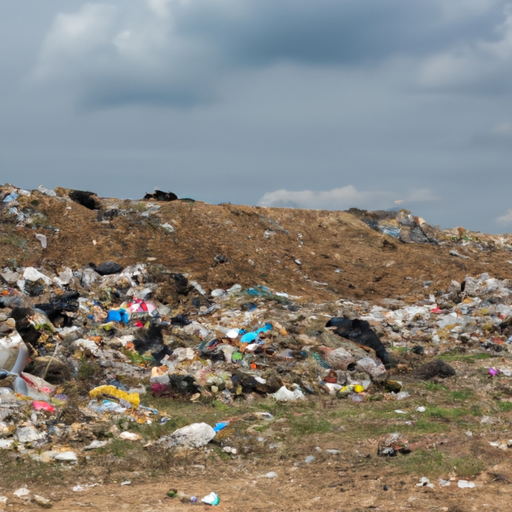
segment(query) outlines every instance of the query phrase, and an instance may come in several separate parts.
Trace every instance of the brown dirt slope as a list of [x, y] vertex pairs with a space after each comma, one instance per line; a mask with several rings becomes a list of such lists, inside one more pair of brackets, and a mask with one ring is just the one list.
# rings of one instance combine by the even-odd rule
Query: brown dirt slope
[[[180, 201], [166, 202], [121, 200], [109, 198], [98, 199], [102, 209], [90, 210], [70, 200], [65, 189], [57, 189], [60, 197], [50, 197], [34, 190], [30, 197], [19, 197], [19, 209], [32, 218], [32, 222], [19, 224], [5, 207], [0, 213], [0, 265], [5, 266], [70, 267], [77, 268], [89, 263], [113, 260], [125, 265], [144, 262], [162, 266], [174, 272], [187, 272], [206, 289], [226, 288], [236, 283], [246, 286], [265, 285], [277, 290], [311, 299], [413, 297], [429, 292], [427, 281], [432, 281], [432, 290], [446, 288], [451, 279], [461, 280], [467, 275], [476, 275], [486, 272], [503, 279], [512, 277], [510, 246], [487, 238], [487, 242], [460, 246], [460, 240], [443, 235], [441, 245], [406, 244], [370, 229], [366, 224], [351, 214], [340, 211], [285, 209]], [[35, 233], [45, 234], [48, 240], [48, 247], [44, 251]], [[229, 262], [217, 263], [214, 258], [218, 255], [228, 258]], [[449, 255], [454, 248], [468, 259]], [[163, 228], [166, 223], [172, 230]]]

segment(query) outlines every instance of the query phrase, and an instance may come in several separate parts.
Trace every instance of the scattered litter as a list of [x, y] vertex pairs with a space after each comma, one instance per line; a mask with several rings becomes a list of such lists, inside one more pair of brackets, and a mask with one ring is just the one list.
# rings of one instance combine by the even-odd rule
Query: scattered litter
[[45, 235], [41, 234], [37, 234], [36, 233], [35, 238], [39, 240], [43, 249], [46, 249], [47, 247], [47, 238]]
[[17, 497], [18, 498], [24, 498], [30, 495], [31, 494], [30, 490], [26, 487], [22, 487], [13, 492], [13, 495]]
[[468, 488], [474, 488], [475, 486], [475, 482], [471, 482], [466, 480], [459, 480], [457, 484], [459, 488], [463, 489]]
[[279, 390], [271, 395], [278, 401], [284, 401], [284, 402], [301, 400], [305, 399], [305, 396], [299, 388], [297, 388], [293, 391], [288, 390], [284, 385]]
[[216, 492], [212, 492], [206, 496], [202, 498], [201, 502], [208, 505], [216, 506], [220, 503], [219, 497]]
[[428, 487], [433, 489], [435, 487], [434, 484], [431, 483], [427, 477], [421, 477], [419, 483], [416, 484], [416, 486], [421, 487]]
[[119, 437], [124, 440], [135, 441], [141, 440], [142, 439], [141, 435], [134, 433], [125, 431], [121, 433], [120, 433]]
[[195, 423], [176, 430], [170, 435], [161, 438], [156, 442], [170, 448], [176, 447], [195, 448], [199, 448], [204, 446], [210, 442], [215, 437], [216, 433], [214, 429], [209, 425], [205, 423]]

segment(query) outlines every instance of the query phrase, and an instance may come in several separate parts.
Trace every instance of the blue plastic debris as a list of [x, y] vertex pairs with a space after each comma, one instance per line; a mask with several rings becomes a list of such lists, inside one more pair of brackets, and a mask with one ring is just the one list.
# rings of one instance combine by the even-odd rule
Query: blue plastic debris
[[380, 231], [384, 234], [387, 235], [391, 236], [395, 238], [398, 238], [400, 233], [400, 229], [399, 227], [389, 226], [379, 226]]
[[3, 199], [3, 202], [6, 203], [13, 201], [15, 201], [19, 196], [16, 192], [12, 192]]
[[256, 330], [255, 332], [258, 334], [261, 332], [267, 332], [273, 329], [271, 328], [273, 327], [271, 323], [266, 323], [264, 326]]
[[[267, 322], [264, 326], [256, 330], [256, 331], [245, 333], [242, 337], [240, 341], [243, 343], [250, 343], [254, 341], [258, 338], [259, 333], [263, 332], [267, 332], [271, 330], [272, 330], [272, 324], [268, 323]], [[239, 332], [241, 333], [244, 331], [242, 330]]]
[[121, 308], [117, 310], [110, 310], [107, 317], [106, 322], [121, 322], [127, 324], [129, 323], [129, 315], [128, 313], [125, 309]]
[[259, 285], [252, 288], [246, 289], [247, 290], [245, 292], [249, 295], [256, 296], [260, 296], [267, 297], [272, 295], [272, 293], [270, 289], [266, 286]]
[[217, 433], [225, 428], [229, 423], [229, 421], [224, 421], [226, 422], [218, 422], [213, 428], [216, 433]]
[[241, 339], [240, 341], [243, 343], [250, 343], [254, 341], [258, 336], [256, 332], [247, 332], [249, 333], [244, 334]]

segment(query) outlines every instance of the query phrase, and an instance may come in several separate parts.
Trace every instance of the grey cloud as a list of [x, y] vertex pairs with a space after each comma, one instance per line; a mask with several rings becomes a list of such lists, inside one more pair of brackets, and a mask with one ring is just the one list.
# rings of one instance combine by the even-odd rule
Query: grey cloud
[[504, 18], [500, 24], [495, 27], [493, 39], [486, 39], [476, 38], [470, 42], [458, 45], [429, 57], [420, 66], [418, 77], [418, 85], [440, 91], [447, 91], [466, 92], [476, 94], [511, 94], [512, 69], [512, 5], [508, 5], [504, 12]]
[[[503, 19], [504, 0], [471, 1], [452, 0], [450, 10], [446, 9], [444, 0], [389, 0], [385, 2], [378, 0], [280, 0], [150, 0], [146, 2], [127, 0], [121, 4], [97, 3], [83, 4], [78, 11], [58, 14], [44, 41], [33, 77], [34, 83], [73, 89], [84, 107], [102, 107], [135, 103], [161, 103], [184, 107], [210, 103], [221, 97], [220, 83], [232, 74], [248, 68], [271, 66], [283, 61], [308, 66], [350, 66], [379, 63], [392, 56], [401, 55], [430, 58], [420, 71], [418, 83], [427, 87], [435, 86], [440, 79], [446, 81], [443, 59], [449, 58], [452, 48], [479, 37], [486, 40], [494, 36], [493, 30]], [[457, 79], [465, 82], [464, 63]]]
[[186, 4], [177, 10], [178, 32], [200, 38], [223, 47], [223, 51], [241, 63], [267, 64], [282, 60], [311, 64], [352, 64], [367, 60], [377, 61], [394, 53], [400, 53], [420, 55], [439, 51], [456, 43], [477, 37], [488, 37], [502, 17], [505, 1], [471, 2], [452, 1], [451, 12], [447, 12], [442, 1], [434, 0], [389, 0], [385, 2], [378, 0], [321, 0], [314, 2], [307, 0], [248, 0], [239, 2], [243, 7], [235, 8], [231, 2], [213, 2], [209, 0], [197, 0]]
[[[451, 63], [463, 54], [485, 79], [480, 60], [489, 61], [496, 79], [500, 56], [495, 52], [481, 59], [482, 48], [506, 48], [504, 3], [497, 0], [470, 0], [389, 2], [347, 1], [327, 2], [232, 0], [101, 0], [86, 5], [78, 0], [20, 0], [0, 3], [0, 136], [0, 163], [3, 179], [25, 188], [63, 186], [93, 190], [104, 196], [139, 198], [155, 186], [204, 201], [254, 204], [267, 193], [284, 191], [280, 197], [266, 195], [268, 201], [314, 207], [339, 207], [390, 208], [396, 200], [430, 223], [494, 231], [511, 225], [495, 221], [512, 207], [509, 196], [512, 149], [508, 132], [512, 117], [512, 96], [491, 90], [488, 80], [475, 80], [450, 64], [430, 82], [420, 80], [421, 71], [438, 56], [448, 55]], [[330, 25], [330, 16], [342, 26], [351, 25], [338, 35]], [[504, 70], [511, 68], [505, 50]], [[411, 12], [418, 7], [424, 19]], [[32, 70], [28, 84], [21, 81]], [[377, 6], [373, 18], [369, 6]], [[293, 195], [307, 190], [305, 197]]]

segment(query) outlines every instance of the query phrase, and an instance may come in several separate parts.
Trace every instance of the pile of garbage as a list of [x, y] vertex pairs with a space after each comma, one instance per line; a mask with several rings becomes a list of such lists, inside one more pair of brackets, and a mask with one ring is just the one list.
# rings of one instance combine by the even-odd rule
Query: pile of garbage
[[406, 209], [394, 210], [388, 210], [370, 211], [351, 208], [348, 212], [359, 218], [371, 228], [381, 233], [394, 237], [405, 243], [423, 243], [435, 245], [446, 238], [444, 234], [439, 228], [435, 228], [431, 226], [422, 218], [414, 215]]
[[[386, 399], [398, 400], [408, 396], [403, 383], [393, 378], [403, 354], [409, 353], [419, 360], [414, 370], [417, 379], [448, 378], [456, 371], [438, 358], [424, 365], [423, 358], [450, 350], [500, 352], [509, 350], [512, 339], [512, 283], [482, 274], [479, 278], [468, 277], [412, 305], [396, 300], [384, 300], [378, 305], [363, 301], [340, 300], [319, 305], [261, 285], [245, 289], [238, 285], [206, 292], [197, 281], [189, 281], [186, 275], [170, 273], [155, 265], [141, 264], [124, 268], [113, 261], [78, 269], [64, 268], [54, 271], [32, 268], [4, 268], [0, 273], [0, 428], [0, 448], [24, 452], [35, 449], [40, 460], [75, 462], [78, 457], [74, 451], [43, 450], [65, 440], [83, 437], [84, 451], [104, 446], [106, 429], [111, 427], [102, 419], [122, 415], [136, 422], [166, 421], [165, 414], [143, 404], [148, 394], [172, 400], [219, 401], [229, 404], [269, 396], [278, 401], [292, 402], [330, 395], [358, 402], [374, 398], [378, 394]], [[157, 441], [164, 448], [205, 446], [225, 425], [193, 424]], [[65, 392], [78, 378], [91, 385], [75, 404]], [[76, 413], [89, 425], [76, 428]], [[139, 434], [119, 432], [121, 438], [132, 439]]]

